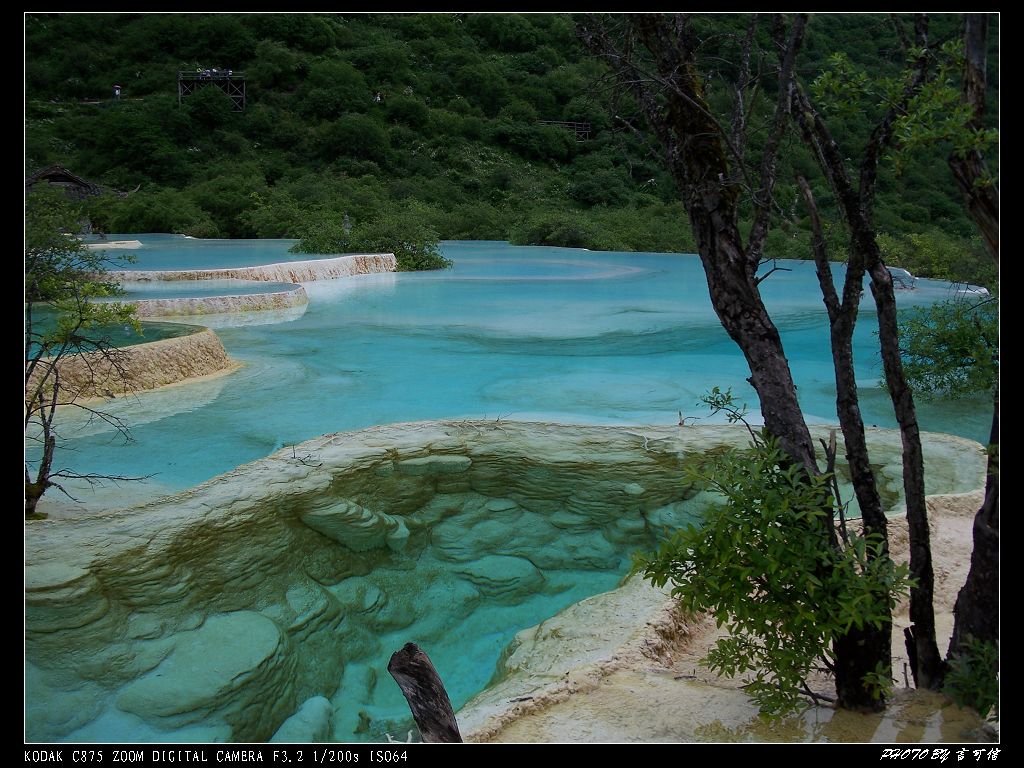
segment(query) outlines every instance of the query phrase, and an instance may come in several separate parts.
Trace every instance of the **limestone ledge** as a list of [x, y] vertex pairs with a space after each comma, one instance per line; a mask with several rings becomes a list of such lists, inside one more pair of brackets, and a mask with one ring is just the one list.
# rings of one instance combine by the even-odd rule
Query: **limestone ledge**
[[[130, 510], [114, 510], [91, 518], [60, 523], [37, 521], [26, 545], [28, 555], [35, 551], [42, 559], [87, 565], [98, 555], [107, 558], [132, 530], [151, 543], [166, 540], [155, 531], [165, 530], [169, 542], [175, 533], [203, 523], [231, 524], [231, 514], [242, 509], [257, 515], [259, 504], [279, 496], [282, 500], [315, 494], [336, 480], [370, 470], [374, 476], [360, 486], [372, 498], [374, 485], [393, 475], [386, 489], [397, 492], [385, 503], [390, 509], [405, 513], [437, 492], [463, 486], [496, 498], [547, 499], [566, 472], [576, 472], [575, 483], [563, 490], [564, 501], [573, 504], [589, 496], [598, 513], [614, 515], [622, 498], [636, 498], [638, 488], [645, 493], [653, 486], [679, 485], [678, 469], [685, 457], [717, 447], [746, 445], [749, 437], [744, 428], [729, 425], [625, 427], [501, 421], [429, 421], [377, 426], [353, 432], [328, 434], [285, 449], [235, 469], [188, 490]], [[922, 433], [928, 494], [973, 491], [983, 483], [984, 449], [973, 441], [946, 434]], [[900, 434], [894, 430], [869, 428], [867, 441], [885, 482], [901, 450]], [[120, 536], [96, 549], [76, 545], [64, 552], [50, 549], [69, 536], [88, 539], [93, 528], [103, 531], [116, 520]], [[619, 465], [631, 467], [631, 482], [599, 484], [602, 469]], [[205, 330], [190, 336], [148, 343], [131, 348], [148, 351], [168, 341], [201, 343], [217, 336]], [[812, 437], [827, 437], [828, 427], [812, 426]], [[571, 527], [572, 517], [566, 514], [563, 527]], [[425, 490], [411, 492], [415, 486], [426, 486]]]
[[91, 250], [134, 250], [142, 247], [141, 241], [133, 239], [127, 240], [105, 241], [85, 244], [85, 248]]
[[[741, 690], [743, 680], [718, 677], [704, 666], [702, 657], [724, 632], [710, 616], [696, 617], [683, 613], [667, 591], [633, 576], [616, 589], [579, 602], [535, 626], [519, 631], [501, 661], [493, 684], [469, 701], [456, 715], [464, 738], [469, 742], [658, 742], [731, 741], [928, 742], [995, 741], [999, 736], [971, 710], [950, 706], [949, 700], [925, 689], [897, 689], [884, 713], [871, 714], [814, 706], [805, 715], [771, 723], [759, 718], [756, 706]], [[941, 648], [952, 633], [954, 604], [971, 560], [973, 517], [985, 498], [983, 489], [964, 493], [929, 495], [927, 499], [934, 560], [936, 628]], [[911, 626], [908, 598], [904, 597], [893, 612], [892, 654], [894, 670], [908, 663], [902, 629]], [[910, 550], [906, 517], [899, 517], [890, 524], [890, 552], [897, 563], [908, 563]], [[821, 675], [810, 682], [822, 692], [831, 692], [831, 680]]]
[[395, 257], [392, 253], [377, 254], [351, 254], [334, 257], [245, 267], [201, 270], [126, 270], [109, 272], [111, 279], [136, 282], [225, 279], [240, 279], [295, 283], [361, 275], [396, 271], [397, 265]]
[[501, 660], [495, 683], [469, 701], [456, 715], [463, 737], [470, 742], [490, 741], [511, 723], [526, 714], [546, 709], [578, 693], [593, 690], [615, 670], [665, 662], [674, 645], [684, 641], [689, 631], [699, 623], [681, 611], [667, 589], [657, 588], [637, 575], [628, 579], [617, 589], [580, 601], [547, 620], [518, 633]]
[[273, 311], [308, 305], [308, 298], [302, 285], [297, 284], [288, 290], [266, 293], [216, 296], [138, 300], [133, 302], [140, 317], [173, 317]]
[[[64, 396], [80, 401], [154, 389], [200, 377], [234, 370], [238, 365], [229, 358], [219, 338], [209, 329], [196, 326], [196, 333], [115, 349], [105, 355], [97, 352], [88, 352], [64, 357], [58, 365]], [[46, 369], [47, 362], [44, 358], [28, 382], [27, 391], [34, 389]]]
[[[560, 569], [608, 569], [664, 526], [694, 520], [707, 494], [680, 481], [682, 463], [716, 446], [747, 444], [746, 430], [732, 426], [610, 427], [498, 422], [447, 422], [390, 425], [323, 436], [258, 460], [187, 491], [140, 506], [72, 519], [26, 523], [26, 667], [33, 707], [26, 735], [33, 740], [75, 739], [104, 718], [133, 717], [146, 741], [200, 727], [243, 742], [303, 731], [321, 738], [333, 724], [319, 697], [333, 698], [350, 664], [371, 691], [379, 672], [364, 666], [380, 649], [380, 636], [415, 623], [417, 639], [443, 635], [482, 599], [510, 602], [555, 587]], [[664, 594], [634, 579], [621, 590], [586, 600], [520, 635], [507, 651], [493, 685], [463, 712], [465, 732], [479, 732], [513, 700], [579, 679], [574, 669], [651, 649], [651, 625], [670, 643], [683, 630]], [[982, 484], [984, 456], [980, 445], [953, 436], [925, 434], [924, 449], [930, 493], [972, 490]], [[399, 557], [434, 568], [419, 584], [374, 579], [375, 570]], [[899, 434], [870, 429], [869, 444], [884, 475], [901, 449]], [[59, 706], [88, 690], [89, 708]], [[343, 739], [353, 726], [335, 720], [333, 738]], [[343, 695], [361, 701], [357, 682], [346, 683]], [[459, 615], [430, 610], [443, 602]]]

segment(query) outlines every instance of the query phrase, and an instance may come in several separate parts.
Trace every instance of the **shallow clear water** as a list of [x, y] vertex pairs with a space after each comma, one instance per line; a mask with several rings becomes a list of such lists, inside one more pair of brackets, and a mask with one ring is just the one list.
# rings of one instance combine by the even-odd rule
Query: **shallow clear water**
[[[93, 339], [106, 339], [113, 347], [122, 347], [170, 338], [184, 336], [196, 332], [196, 327], [185, 324], [143, 320], [141, 324], [141, 334], [130, 326], [119, 324], [94, 328], [90, 333]], [[36, 306], [33, 310], [33, 332], [44, 333], [48, 332], [56, 327], [56, 314], [48, 308]], [[113, 301], [130, 301], [132, 297], [114, 297]], [[33, 350], [37, 348], [33, 345]]]
[[186, 298], [200, 298], [220, 296], [260, 294], [294, 290], [294, 284], [238, 279], [153, 281], [125, 281], [120, 284], [126, 293], [112, 300], [127, 302], [142, 300]]
[[112, 248], [104, 252], [112, 269], [155, 270], [219, 269], [323, 258], [317, 255], [289, 253], [288, 249], [297, 241], [293, 239], [235, 240], [225, 239], [196, 239], [181, 235], [161, 234], [109, 234], [103, 239], [96, 237], [85, 238], [85, 242], [101, 244], [105, 241], [128, 240], [139, 240], [142, 244], [141, 248], [121, 250]]
[[[182, 489], [289, 445], [326, 433], [386, 423], [439, 418], [544, 419], [589, 423], [676, 423], [679, 411], [707, 419], [698, 397], [713, 386], [728, 388], [756, 409], [745, 361], [714, 315], [698, 258], [690, 255], [593, 252], [575, 249], [519, 247], [493, 242], [448, 242], [442, 248], [456, 265], [448, 271], [373, 275], [305, 284], [311, 303], [304, 317], [289, 323], [217, 329], [230, 355], [246, 363], [242, 370], [218, 380], [146, 394], [108, 406], [131, 423], [135, 442], [127, 447], [114, 442], [94, 424], [66, 429], [82, 471], [145, 475], [167, 488]], [[833, 374], [825, 316], [811, 262], [789, 262], [762, 284], [763, 294], [782, 335], [805, 412], [813, 422], [835, 421]], [[887, 394], [878, 386], [881, 370], [874, 333], [877, 326], [869, 292], [865, 296], [854, 346], [865, 423], [895, 427]], [[990, 412], [984, 400], [919, 406], [923, 428], [985, 440]], [[902, 308], [950, 296], [949, 284], [919, 279], [917, 290], [898, 294]], [[289, 241], [273, 241], [250, 246], [270, 262], [284, 257]], [[207, 241], [186, 241], [190, 259], [198, 259]], [[212, 241], [210, 264], [217, 263], [222, 241]]]
[[[153, 476], [153, 485], [165, 490], [182, 489], [286, 446], [326, 433], [386, 423], [440, 418], [543, 419], [582, 423], [676, 424], [679, 412], [707, 418], [697, 398], [713, 386], [728, 388], [756, 407], [744, 359], [714, 316], [698, 258], [679, 254], [598, 253], [572, 249], [518, 247], [492, 242], [452, 242], [442, 246], [455, 268], [440, 272], [373, 275], [305, 284], [311, 305], [301, 319], [276, 324], [217, 328], [228, 352], [246, 366], [228, 376], [108, 403], [104, 407], [130, 423], [135, 443], [121, 446], [101, 424], [69, 421], [64, 429], [77, 471]], [[499, 655], [516, 631], [545, 619], [567, 605], [614, 586], [629, 565], [624, 557], [616, 569], [562, 573], [550, 590], [512, 605], [486, 603], [456, 621], [440, 613], [412, 629], [427, 636], [445, 622], [430, 653], [447, 678], [456, 708], [487, 683]], [[763, 293], [783, 337], [805, 411], [813, 422], [835, 421], [833, 375], [825, 316], [811, 262], [793, 262], [762, 284]], [[375, 650], [349, 666], [335, 700], [339, 731], [358, 739], [360, 709], [375, 722], [365, 738], [399, 726], [406, 710], [397, 687], [374, 684], [390, 653], [411, 636], [406, 629], [370, 632]], [[877, 386], [881, 373], [874, 335], [875, 315], [867, 292], [854, 347], [866, 423], [894, 427], [887, 394]], [[919, 408], [923, 428], [985, 439], [990, 406], [982, 401]], [[184, 241], [187, 254], [176, 254], [169, 237], [163, 247], [175, 262], [150, 268], [224, 267], [222, 241]], [[152, 738], [134, 718], [112, 713], [74, 734], [75, 739]], [[370, 574], [382, 587], [402, 579], [429, 585], [442, 578], [433, 560], [421, 558]], [[284, 261], [290, 240], [238, 245], [234, 254], [261, 253], [252, 263]], [[949, 285], [921, 280], [917, 290], [898, 295], [903, 308], [949, 296]], [[355, 704], [344, 697], [365, 689]]]

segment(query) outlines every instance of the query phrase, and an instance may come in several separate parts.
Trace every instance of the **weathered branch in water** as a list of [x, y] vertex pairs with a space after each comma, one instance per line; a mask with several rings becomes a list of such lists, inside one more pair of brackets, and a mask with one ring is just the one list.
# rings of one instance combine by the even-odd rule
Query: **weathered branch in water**
[[396, 681], [406, 699], [424, 742], [439, 743], [459, 743], [463, 741], [456, 721], [449, 697], [440, 678], [428, 656], [415, 643], [407, 643], [403, 648], [392, 655], [388, 665], [388, 671]]

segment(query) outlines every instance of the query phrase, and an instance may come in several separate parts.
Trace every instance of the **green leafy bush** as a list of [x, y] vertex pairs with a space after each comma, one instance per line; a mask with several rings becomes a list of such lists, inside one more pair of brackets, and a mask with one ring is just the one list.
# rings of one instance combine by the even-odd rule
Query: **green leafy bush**
[[988, 717], [991, 712], [998, 718], [999, 682], [999, 653], [997, 644], [989, 642], [981, 642], [970, 637], [965, 644], [966, 651], [950, 659], [950, 668], [947, 674], [943, 691], [955, 701], [959, 706], [972, 708], [983, 717]]
[[[634, 556], [634, 568], [660, 587], [672, 582], [672, 592], [685, 610], [696, 614], [709, 612], [729, 634], [717, 642], [704, 660], [713, 671], [729, 676], [753, 673], [747, 688], [765, 716], [777, 716], [805, 707], [806, 680], [816, 667], [833, 663], [832, 642], [850, 630], [889, 621], [889, 612], [909, 585], [906, 565], [896, 566], [883, 551], [882, 541], [849, 533], [846, 544], [830, 544], [834, 502], [826, 474], [812, 477], [788, 459], [774, 437], [751, 431], [752, 443], [747, 449], [730, 448], [684, 465], [685, 480], [713, 492], [723, 501], [707, 510], [701, 524], [671, 533], [654, 553]], [[733, 421], [742, 419], [742, 412], [733, 408], [731, 395], [714, 389], [704, 401], [730, 413]], [[889, 683], [889, 670], [882, 670], [863, 682], [880, 693]]]
[[404, 210], [388, 209], [366, 221], [353, 224], [347, 215], [323, 211], [300, 229], [300, 241], [290, 250], [297, 253], [394, 253], [399, 271], [416, 271], [448, 268], [453, 263], [440, 254], [438, 233], [427, 223], [431, 212], [423, 206], [413, 205]]
[[998, 303], [993, 299], [970, 298], [952, 300], [914, 309], [901, 314], [899, 336], [906, 377], [915, 394], [928, 398], [944, 397], [952, 399], [993, 392], [998, 379], [998, 352], [999, 334]]

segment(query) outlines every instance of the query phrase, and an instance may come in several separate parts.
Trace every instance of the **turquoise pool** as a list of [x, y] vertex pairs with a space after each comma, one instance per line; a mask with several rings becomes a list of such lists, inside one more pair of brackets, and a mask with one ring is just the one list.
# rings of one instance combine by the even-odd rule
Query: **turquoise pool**
[[[443, 252], [455, 262], [450, 271], [372, 275], [304, 284], [311, 302], [305, 315], [294, 322], [217, 329], [230, 355], [246, 366], [225, 379], [148, 393], [110, 406], [132, 426], [133, 445], [119, 446], [95, 424], [65, 430], [82, 471], [147, 475], [168, 489], [183, 489], [288, 445], [322, 434], [377, 424], [440, 418], [538, 419], [586, 423], [676, 423], [677, 412], [707, 418], [697, 399], [712, 386], [729, 387], [756, 409], [745, 361], [714, 315], [698, 258], [693, 255], [597, 252], [474, 241], [444, 243]], [[791, 262], [761, 285], [765, 299], [780, 329], [808, 419], [819, 423], [835, 421], [833, 374], [826, 321], [811, 262]], [[865, 423], [895, 427], [887, 394], [881, 389], [875, 315], [867, 292], [854, 345]], [[967, 401], [919, 406], [923, 428], [985, 440], [991, 412], [986, 402]], [[899, 293], [902, 308], [951, 296], [952, 285], [920, 279], [916, 290]], [[287, 240], [261, 244], [264, 260], [280, 259], [287, 250]], [[222, 240], [212, 242], [209, 267], [217, 263]], [[204, 241], [187, 241], [189, 253], [197, 257]]]
[[120, 283], [126, 294], [116, 300], [128, 302], [143, 300], [189, 298], [204, 298], [220, 296], [262, 294], [295, 290], [295, 284], [237, 279], [217, 279], [200, 281], [190, 280], [160, 281], [127, 281]]
[[214, 269], [244, 267], [264, 264], [317, 259], [317, 255], [289, 253], [289, 248], [297, 241], [292, 239], [235, 240], [225, 239], [197, 239], [182, 235], [160, 234], [108, 234], [105, 238], [93, 237], [86, 238], [87, 243], [96, 245], [119, 240], [138, 240], [142, 247], [124, 250], [113, 248], [104, 251], [112, 269], [163, 270]]
[[[124, 347], [188, 335], [197, 331], [195, 325], [142, 320], [140, 333], [128, 325], [119, 324], [95, 328], [91, 332], [91, 338], [106, 338], [113, 347]], [[35, 307], [33, 311], [34, 331], [44, 333], [56, 326], [56, 315], [46, 307]], [[143, 297], [129, 294], [125, 296], [117, 297], [111, 300], [127, 302]]]
[[[217, 329], [229, 354], [246, 365], [231, 375], [106, 403], [104, 408], [128, 422], [135, 442], [122, 446], [104, 424], [68, 414], [62, 427], [77, 471], [149, 476], [158, 490], [183, 489], [284, 447], [326, 433], [397, 422], [446, 418], [528, 419], [597, 424], [676, 424], [679, 411], [708, 420], [697, 399], [712, 386], [729, 387], [754, 407], [744, 359], [720, 326], [710, 304], [699, 260], [690, 254], [600, 253], [569, 249], [518, 247], [496, 242], [448, 242], [442, 248], [455, 267], [441, 272], [370, 275], [304, 284], [311, 304], [303, 317], [289, 322]], [[539, 622], [569, 604], [614, 586], [628, 568], [628, 547], [609, 553], [604, 567], [578, 571], [555, 569], [546, 589], [514, 603], [468, 601], [462, 614], [437, 613], [396, 631], [351, 621], [345, 630], [367, 647], [347, 665], [337, 698], [335, 732], [349, 739], [381, 738], [382, 728], [404, 734], [405, 706], [396, 688], [381, 681], [388, 654], [411, 637], [430, 638], [435, 663], [445, 671], [456, 708], [487, 683], [501, 654], [517, 630]], [[763, 293], [782, 334], [806, 415], [813, 422], [835, 421], [833, 375], [825, 316], [811, 262], [792, 262], [763, 283]], [[867, 294], [854, 347], [866, 423], [894, 427], [887, 395], [880, 387], [873, 307]], [[434, 558], [394, 558], [374, 567], [367, 578], [397, 599], [413, 599], [404, 584], [426, 585], [437, 592], [426, 603], [447, 595], [449, 574]], [[204, 739], [216, 737], [219, 731], [153, 731], [105, 700], [103, 715], [65, 737], [75, 741]], [[919, 407], [923, 428], [983, 440], [988, 432], [989, 404], [978, 401]], [[899, 293], [901, 307], [932, 302], [952, 294], [952, 285], [919, 279], [916, 290]], [[203, 241], [190, 241], [185, 247], [196, 268], [222, 266], [220, 240], [209, 244], [209, 261], [202, 261]], [[262, 253], [261, 262], [282, 261], [288, 241], [237, 246]], [[348, 592], [360, 582], [350, 578], [336, 588], [341, 599], [356, 601]], [[374, 720], [370, 731], [362, 727], [364, 711]], [[45, 687], [33, 676], [29, 687]], [[119, 492], [137, 493], [133, 484]]]

